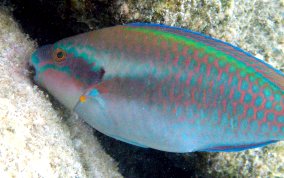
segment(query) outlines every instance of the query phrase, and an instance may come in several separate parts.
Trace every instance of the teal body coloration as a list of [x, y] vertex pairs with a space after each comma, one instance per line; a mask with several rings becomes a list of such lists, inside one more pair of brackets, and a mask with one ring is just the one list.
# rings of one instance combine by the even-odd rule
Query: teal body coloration
[[134, 145], [172, 152], [181, 152], [204, 151], [214, 152], [219, 151], [238, 151], [261, 146], [279, 141], [284, 139], [284, 77], [283, 73], [248, 53], [232, 45], [204, 35], [184, 29], [154, 24], [135, 23], [126, 25], [106, 28], [74, 36], [43, 47], [34, 52], [31, 59], [31, 63], [36, 69], [35, 82], [46, 89], [68, 108], [75, 111], [80, 117], [97, 130], [111, 137]]

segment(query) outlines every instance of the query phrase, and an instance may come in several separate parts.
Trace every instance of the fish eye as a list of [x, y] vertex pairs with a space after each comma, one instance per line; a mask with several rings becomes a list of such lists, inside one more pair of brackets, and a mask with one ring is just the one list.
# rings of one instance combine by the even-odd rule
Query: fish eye
[[66, 52], [63, 50], [59, 48], [55, 50], [54, 57], [53, 56], [54, 61], [58, 62], [62, 62], [62, 61], [66, 60]]

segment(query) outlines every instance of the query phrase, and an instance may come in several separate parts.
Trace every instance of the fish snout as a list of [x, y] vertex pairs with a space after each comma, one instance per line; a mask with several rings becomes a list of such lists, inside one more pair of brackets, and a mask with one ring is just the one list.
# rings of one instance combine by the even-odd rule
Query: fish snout
[[33, 53], [30, 58], [29, 63], [28, 61], [28, 66], [29, 76], [32, 77], [35, 82], [37, 82], [37, 78], [39, 74], [42, 67], [42, 63], [44, 63], [52, 58], [52, 53], [53, 45], [49, 45], [51, 44], [47, 45], [46, 45], [39, 48], [35, 51]]
[[36, 82], [37, 70], [39, 62], [38, 55], [37, 56], [38, 51], [37, 51], [33, 52], [33, 53], [30, 58], [27, 65], [29, 79], [30, 78], [34, 81], [32, 82]]
[[28, 73], [28, 77], [34, 79], [35, 75], [36, 77], [36, 72], [35, 68], [32, 63], [28, 62], [28, 67], [27, 65], [28, 70], [27, 75]]

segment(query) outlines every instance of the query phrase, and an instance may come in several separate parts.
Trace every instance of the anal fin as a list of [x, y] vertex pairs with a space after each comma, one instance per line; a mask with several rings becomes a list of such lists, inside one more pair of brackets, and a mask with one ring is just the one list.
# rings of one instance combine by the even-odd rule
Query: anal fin
[[149, 148], [147, 146], [140, 144], [136, 142], [135, 142], [122, 138], [118, 136], [116, 136], [110, 135], [110, 137], [114, 138], [120, 141], [125, 142], [129, 144], [130, 144], [140, 147], [145, 148]]
[[240, 145], [236, 145], [220, 146], [214, 147], [202, 150], [198, 150], [202, 152], [204, 152], [202, 151], [207, 152], [236, 152], [245, 150], [254, 148], [261, 147], [265, 146], [269, 144], [278, 142], [278, 140], [273, 140], [264, 142], [250, 144]]

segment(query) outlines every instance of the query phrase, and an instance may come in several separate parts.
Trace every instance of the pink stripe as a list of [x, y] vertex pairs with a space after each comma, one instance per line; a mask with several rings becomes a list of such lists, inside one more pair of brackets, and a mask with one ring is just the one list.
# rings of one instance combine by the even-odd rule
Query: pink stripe
[[181, 55], [185, 57], [188, 55], [187, 52], [189, 48], [188, 46], [184, 46], [182, 50], [182, 51]]
[[190, 71], [188, 74], [188, 76], [186, 82], [186, 86], [189, 86], [190, 84], [190, 82], [194, 73], [194, 71]]
[[169, 64], [170, 58], [170, 52], [168, 51], [166, 51], [166, 55], [164, 60], [164, 64]]
[[206, 77], [209, 77], [210, 75], [211, 69], [211, 65], [207, 65]]
[[173, 53], [177, 53], [178, 51], [178, 43], [176, 42], [172, 42], [172, 51]]
[[204, 89], [203, 92], [203, 96], [202, 100], [204, 104], [204, 108], [208, 108], [208, 103], [206, 103], [207, 95], [206, 89]]
[[244, 103], [244, 99], [246, 92], [245, 91], [241, 91], [240, 103]]
[[197, 81], [199, 86], [201, 86], [203, 77], [204, 76], [200, 75], [199, 76]]
[[191, 61], [191, 56], [187, 56], [185, 62], [185, 67], [188, 68]]
[[237, 114], [236, 109], [238, 103], [236, 102], [232, 102], [233, 110], [233, 115], [235, 116]]
[[173, 65], [176, 66], [177, 66], [179, 58], [178, 55], [175, 55], [173, 62]]
[[231, 88], [229, 96], [229, 98], [233, 99], [233, 95], [234, 95], [235, 88]]
[[223, 97], [224, 94], [224, 89], [225, 91], [223, 83], [220, 87], [220, 93]]
[[39, 67], [42, 67], [48, 64], [53, 64], [55, 63], [51, 60], [44, 60], [46, 61], [42, 61], [39, 63]]
[[227, 111], [227, 101], [228, 100], [224, 99], [223, 98], [222, 103], [224, 113], [228, 112]]

